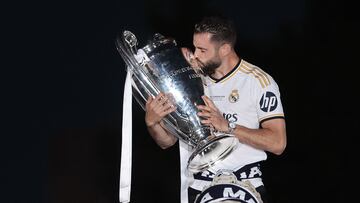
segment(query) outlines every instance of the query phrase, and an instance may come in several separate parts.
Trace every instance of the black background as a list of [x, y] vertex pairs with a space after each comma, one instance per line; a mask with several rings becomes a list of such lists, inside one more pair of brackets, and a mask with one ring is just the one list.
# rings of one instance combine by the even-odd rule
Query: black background
[[[132, 30], [145, 43], [155, 32], [174, 37], [180, 46], [191, 46], [193, 25], [201, 16], [211, 13], [221, 13], [235, 20], [238, 32], [237, 51], [241, 57], [257, 65], [274, 77], [280, 88], [287, 123], [288, 147], [282, 156], [270, 155], [264, 167], [264, 181], [273, 201], [277, 203], [294, 202], [345, 202], [353, 197], [356, 182], [355, 157], [357, 117], [358, 75], [355, 62], [359, 22], [356, 7], [345, 1], [312, 1], [308, 0], [250, 1], [223, 0], [219, 1], [161, 0], [118, 1], [59, 1], [14, 3], [4, 6], [2, 29], [2, 113], [4, 120], [1, 135], [1, 202], [60, 202], [99, 203], [118, 202], [123, 87], [125, 75], [124, 63], [116, 50], [114, 42], [116, 35], [124, 29]], [[167, 150], [161, 150], [148, 135], [145, 127], [143, 110], [134, 102], [133, 106], [134, 118], [132, 193], [132, 202], [179, 202], [179, 162], [177, 145]]]

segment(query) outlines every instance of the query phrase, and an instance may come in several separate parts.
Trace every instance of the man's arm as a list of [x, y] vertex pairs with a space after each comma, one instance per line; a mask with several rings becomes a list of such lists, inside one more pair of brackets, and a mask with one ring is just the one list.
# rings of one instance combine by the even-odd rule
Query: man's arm
[[[286, 137], [285, 120], [281, 118], [277, 118], [262, 122], [262, 129], [250, 129], [243, 126], [238, 125], [237, 124], [235, 130], [231, 133], [238, 138], [241, 143], [247, 144], [255, 148], [267, 151], [272, 153], [278, 155], [282, 154], [286, 146]], [[198, 115], [203, 117], [202, 123], [211, 126], [219, 131], [228, 132], [228, 122], [222, 115], [213, 102], [207, 97], [203, 95], [203, 99], [206, 105], [207, 106], [199, 105], [198, 107], [201, 111]]]
[[168, 97], [165, 94], [161, 93], [154, 98], [150, 96], [146, 103], [146, 110], [145, 121], [149, 132], [152, 137], [157, 144], [163, 149], [165, 149], [175, 144], [177, 140], [175, 136], [169, 133], [164, 127], [162, 120], [165, 116], [172, 112], [176, 110], [176, 106], [172, 104]]
[[247, 144], [256, 148], [264, 150], [270, 152], [274, 154], [279, 155], [285, 150], [286, 144], [286, 137], [285, 120], [281, 118], [274, 119], [268, 120], [262, 123], [262, 129], [250, 129], [243, 126], [237, 125], [235, 129], [232, 134], [233, 134], [238, 138], [241, 143]]

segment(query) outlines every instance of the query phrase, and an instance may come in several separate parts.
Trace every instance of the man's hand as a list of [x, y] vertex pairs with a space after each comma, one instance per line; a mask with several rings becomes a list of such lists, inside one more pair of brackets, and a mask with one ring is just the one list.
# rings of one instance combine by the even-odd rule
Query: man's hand
[[202, 63], [195, 57], [193, 53], [189, 48], [183, 47], [181, 49], [183, 55], [186, 60], [194, 70], [198, 70], [201, 71]]
[[160, 123], [161, 120], [167, 115], [172, 112], [176, 110], [176, 106], [170, 101], [169, 96], [168, 96], [163, 93], [159, 93], [154, 99], [151, 95], [148, 99], [146, 103], [146, 110], [145, 121], [147, 126], [150, 127]]
[[206, 125], [212, 127], [216, 130], [226, 132], [228, 131], [228, 121], [223, 117], [221, 112], [220, 112], [212, 101], [206, 96], [202, 96], [202, 98], [204, 101], [206, 105], [199, 105], [197, 106], [200, 111], [198, 114], [200, 116], [204, 118], [201, 122]]

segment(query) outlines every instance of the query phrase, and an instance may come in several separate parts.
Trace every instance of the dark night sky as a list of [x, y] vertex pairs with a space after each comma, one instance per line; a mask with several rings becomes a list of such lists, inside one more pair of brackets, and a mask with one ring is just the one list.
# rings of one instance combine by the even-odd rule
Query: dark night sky
[[[284, 154], [278, 157], [271, 155], [264, 167], [265, 182], [274, 202], [324, 202], [332, 200], [339, 202], [352, 198], [347, 194], [352, 188], [346, 186], [356, 174], [353, 170], [355, 147], [355, 127], [359, 120], [356, 113], [357, 77], [355, 73], [355, 39], [360, 35], [357, 31], [359, 23], [355, 6], [345, 1], [309, 1], [304, 0], [286, 1], [247, 1], [225, 0], [217, 1], [143, 0], [122, 2], [118, 1], [62, 1], [15, 3], [8, 6], [3, 27], [2, 48], [6, 52], [3, 61], [3, 121], [1, 148], [1, 202], [117, 202], [120, 157], [122, 102], [123, 86], [125, 75], [124, 63], [116, 50], [114, 42], [116, 35], [123, 29], [131, 30], [144, 42], [157, 32], [174, 37], [180, 46], [191, 46], [193, 23], [203, 15], [210, 13], [222, 13], [234, 19], [238, 30], [237, 52], [245, 59], [259, 66], [272, 75], [279, 85], [287, 121], [288, 146]], [[177, 146], [163, 151], [157, 147], [147, 133], [143, 119], [145, 112], [134, 102], [134, 139], [132, 199], [134, 203], [143, 202], [177, 202], [179, 198], [178, 155]]]

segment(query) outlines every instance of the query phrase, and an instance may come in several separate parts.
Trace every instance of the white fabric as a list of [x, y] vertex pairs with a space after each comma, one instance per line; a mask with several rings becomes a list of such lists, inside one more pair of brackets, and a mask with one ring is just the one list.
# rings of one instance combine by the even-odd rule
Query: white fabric
[[[203, 191], [205, 187], [206, 188], [211, 182], [212, 181], [197, 180], [195, 179], [192, 184], [191, 187], [196, 190]], [[260, 178], [249, 178], [251, 179], [246, 179], [246, 181], [249, 181], [255, 188], [259, 187], [263, 185], [262, 179]]]
[[193, 180], [193, 176], [189, 172], [187, 169], [188, 158], [191, 156], [191, 147], [187, 144], [180, 140], [179, 141], [180, 161], [180, 170], [181, 184], [180, 191], [181, 203], [188, 203], [188, 194], [187, 189]]
[[[119, 198], [120, 203], [126, 203], [130, 202], [131, 186], [131, 178], [132, 156], [132, 85], [131, 72], [127, 66], [127, 72], [125, 84], [124, 88], [123, 105], [123, 109], [122, 132], [122, 141], [121, 156], [120, 175]], [[137, 61], [140, 65], [150, 60], [142, 49], [139, 49], [137, 53], [134, 56]]]
[[[284, 117], [283, 109], [280, 98], [280, 93], [277, 85], [272, 77], [259, 68], [241, 59], [240, 64], [227, 76], [218, 81], [214, 80], [209, 77], [204, 77], [204, 89], [205, 93], [215, 104], [223, 114], [227, 120], [251, 129], [258, 129], [262, 120], [275, 117]], [[246, 165], [268, 159], [266, 153], [262, 150], [256, 149], [248, 145], [239, 142], [235, 150], [222, 161], [211, 167], [209, 171], [215, 173], [220, 169], [227, 169], [235, 171]], [[185, 164], [191, 154], [185, 150], [183, 145], [180, 145], [181, 175], [181, 203], [187, 203], [188, 200], [186, 188], [190, 186], [197, 189], [204, 187], [203, 182], [195, 181], [193, 177], [188, 177], [183, 173], [186, 173], [186, 164]], [[209, 172], [204, 170], [203, 175], [206, 176]], [[257, 182], [256, 185], [261, 185], [262, 183]]]
[[119, 201], [122, 203], [126, 203], [130, 202], [131, 182], [131, 178], [132, 156], [132, 97], [131, 78], [131, 74], [129, 70], [127, 73], [124, 89], [123, 106], [122, 130], [122, 140], [121, 157], [120, 174]]

